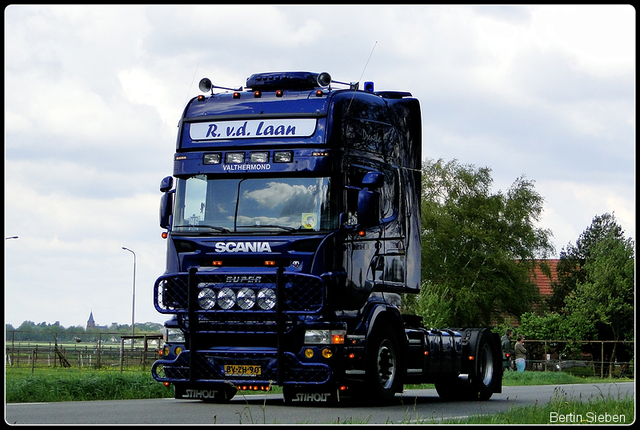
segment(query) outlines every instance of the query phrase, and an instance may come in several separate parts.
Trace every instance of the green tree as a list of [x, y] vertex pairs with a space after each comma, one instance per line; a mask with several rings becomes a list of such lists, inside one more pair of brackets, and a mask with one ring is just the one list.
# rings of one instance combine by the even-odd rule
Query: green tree
[[[607, 235], [601, 238], [590, 247], [589, 253], [582, 268], [581, 280], [577, 284], [574, 293], [566, 298], [566, 309], [571, 315], [594, 320], [601, 323], [610, 329], [610, 335], [612, 340], [618, 341], [632, 338], [634, 326], [633, 322], [634, 310], [634, 245], [631, 239], [625, 239], [617, 235], [614, 231], [610, 231]], [[615, 342], [610, 361], [610, 375], [612, 374], [617, 345]]]
[[517, 179], [506, 193], [491, 193], [491, 169], [459, 164], [456, 160], [446, 163], [441, 159], [437, 161], [428, 160], [423, 164], [422, 234], [422, 289], [416, 305], [426, 324], [434, 326], [452, 325], [469, 326], [488, 326], [508, 315], [518, 317], [540, 299], [536, 287], [530, 280], [530, 274], [536, 259], [546, 257], [553, 249], [550, 231], [536, 227], [543, 210], [543, 198], [535, 191], [533, 182], [521, 177]]
[[591, 224], [580, 236], [577, 240], [575, 245], [569, 244], [562, 249], [557, 267], [557, 272], [558, 280], [552, 284], [553, 295], [547, 300], [547, 304], [550, 310], [562, 314], [566, 313], [565, 306], [565, 299], [576, 290], [578, 284], [585, 282], [586, 273], [582, 269], [590, 255], [593, 247], [600, 241], [606, 237], [611, 236], [621, 240], [624, 236], [622, 228], [617, 222], [614, 215], [606, 213], [605, 214], [594, 217]]

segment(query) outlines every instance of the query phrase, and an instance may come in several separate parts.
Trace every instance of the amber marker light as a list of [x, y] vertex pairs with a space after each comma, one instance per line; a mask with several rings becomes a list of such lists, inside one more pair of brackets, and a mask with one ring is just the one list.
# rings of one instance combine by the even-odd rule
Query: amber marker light
[[212, 266], [223, 266], [222, 261], [214, 260], [216, 261], [212, 261]]
[[333, 334], [331, 339], [331, 343], [334, 344], [344, 344], [345, 340], [345, 335], [343, 334]]
[[163, 239], [167, 239], [168, 235], [168, 233], [166, 232], [162, 232], [161, 238], [162, 237]]
[[275, 261], [271, 260], [267, 260], [266, 262], [265, 260], [265, 266], [274, 266], [276, 265]]
[[359, 232], [358, 230], [358, 234], [360, 237], [364, 237], [366, 234], [366, 232], [362, 230], [360, 230]]

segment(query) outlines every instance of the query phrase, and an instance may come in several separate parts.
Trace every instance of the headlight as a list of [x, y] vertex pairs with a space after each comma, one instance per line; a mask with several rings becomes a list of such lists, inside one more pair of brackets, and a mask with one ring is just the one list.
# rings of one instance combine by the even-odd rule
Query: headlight
[[215, 291], [209, 288], [203, 288], [198, 294], [198, 302], [199, 306], [203, 309], [208, 310], [212, 309], [215, 305], [216, 301], [216, 295]]
[[270, 310], [274, 308], [276, 304], [276, 294], [274, 290], [268, 288], [264, 288], [259, 291], [257, 296], [257, 300], [259, 307], [263, 310]]
[[[181, 329], [177, 328], [168, 328], [166, 333], [167, 337], [167, 342], [183, 342], [185, 341], [184, 336], [184, 334]], [[215, 302], [215, 297], [213, 298], [214, 302]]]
[[330, 340], [330, 330], [305, 330], [304, 344], [329, 344]]
[[326, 329], [320, 329], [318, 330], [306, 330], [304, 338], [304, 344], [344, 344], [345, 337], [346, 335], [346, 331], [341, 329], [328, 330]]
[[235, 305], [236, 301], [235, 293], [229, 288], [226, 287], [221, 289], [218, 293], [217, 298], [217, 302], [220, 307], [225, 310], [231, 309]]
[[255, 305], [256, 301], [256, 296], [254, 291], [250, 289], [245, 287], [240, 290], [237, 295], [237, 301], [238, 305], [241, 309], [246, 310], [251, 309]]

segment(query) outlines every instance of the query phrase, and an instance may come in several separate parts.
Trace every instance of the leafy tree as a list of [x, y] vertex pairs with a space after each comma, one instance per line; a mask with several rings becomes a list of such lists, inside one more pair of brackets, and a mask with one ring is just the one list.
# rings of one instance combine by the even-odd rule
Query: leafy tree
[[[515, 330], [518, 335], [521, 335], [528, 339], [551, 340], [558, 340], [575, 341], [592, 339], [596, 333], [595, 326], [595, 322], [586, 314], [564, 315], [555, 312], [551, 312], [540, 315], [533, 312], [527, 312], [520, 317], [521, 325]], [[579, 358], [579, 355], [582, 350], [582, 345], [572, 342], [565, 344], [559, 344], [557, 352], [565, 356]]]
[[[581, 279], [577, 284], [574, 293], [566, 298], [566, 308], [573, 317], [580, 316], [584, 319], [589, 318], [603, 324], [609, 328], [611, 333], [611, 339], [616, 341], [633, 338], [634, 296], [634, 245], [630, 238], [626, 240], [614, 231], [610, 231], [591, 246], [581, 272]], [[614, 343], [610, 364], [610, 374], [612, 374], [617, 343]]]
[[543, 211], [543, 198], [535, 191], [533, 182], [522, 177], [517, 179], [506, 193], [491, 193], [492, 180], [489, 168], [477, 168], [472, 165], [461, 165], [456, 160], [446, 163], [441, 159], [437, 161], [428, 160], [423, 164], [422, 234], [422, 289], [416, 308], [428, 325], [488, 326], [507, 315], [518, 317], [540, 299], [538, 291], [529, 276], [537, 258], [544, 258], [553, 248], [550, 242], [551, 232], [534, 226]]
[[594, 246], [602, 239], [609, 236], [619, 239], [624, 237], [622, 228], [617, 222], [614, 215], [606, 213], [602, 215], [594, 217], [592, 223], [580, 236], [574, 245], [568, 243], [567, 247], [562, 249], [557, 267], [557, 281], [552, 284], [553, 295], [546, 301], [550, 310], [563, 314], [565, 313], [565, 299], [576, 290], [578, 284], [585, 282], [586, 273], [582, 269], [590, 255]]

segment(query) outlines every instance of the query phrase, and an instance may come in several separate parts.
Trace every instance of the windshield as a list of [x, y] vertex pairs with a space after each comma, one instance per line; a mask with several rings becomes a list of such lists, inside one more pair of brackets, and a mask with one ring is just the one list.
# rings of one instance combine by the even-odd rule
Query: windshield
[[337, 216], [333, 214], [335, 210], [330, 202], [330, 179], [326, 177], [318, 177], [219, 179], [210, 178], [205, 175], [199, 175], [184, 179], [179, 179], [176, 191], [176, 203], [174, 217], [174, 230], [181, 232], [212, 233], [283, 231], [317, 231], [336, 228], [337, 224]]

